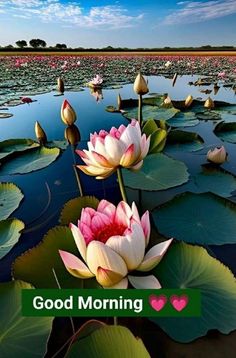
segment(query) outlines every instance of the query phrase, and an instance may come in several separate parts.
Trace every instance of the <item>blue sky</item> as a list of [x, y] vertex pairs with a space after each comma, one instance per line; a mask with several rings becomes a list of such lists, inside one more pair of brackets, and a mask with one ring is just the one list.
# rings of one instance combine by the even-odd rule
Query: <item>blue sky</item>
[[137, 47], [191, 46], [206, 45], [236, 45], [236, 0], [210, 0], [176, 1], [172, 0], [156, 1], [145, 0], [127, 1], [117, 1], [105, 0], [101, 1], [91, 0], [72, 1], [66, 0], [0, 0], [0, 45], [14, 44], [16, 40], [24, 39], [28, 41], [32, 38], [42, 38], [50, 45], [63, 42], [72, 47], [104, 47], [109, 45], [135, 48]]

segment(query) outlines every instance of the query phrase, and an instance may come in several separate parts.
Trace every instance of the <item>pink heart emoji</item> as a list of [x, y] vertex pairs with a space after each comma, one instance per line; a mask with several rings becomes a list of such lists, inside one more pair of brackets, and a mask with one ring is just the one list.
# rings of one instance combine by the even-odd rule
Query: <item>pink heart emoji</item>
[[165, 305], [167, 301], [167, 297], [163, 295], [158, 296], [154, 295], [151, 295], [149, 298], [149, 303], [154, 310], [159, 312], [160, 311], [162, 310]]
[[170, 301], [175, 310], [179, 311], [179, 312], [181, 311], [187, 306], [188, 302], [188, 297], [185, 295], [179, 296], [179, 297], [175, 295], [174, 295], [170, 297]]

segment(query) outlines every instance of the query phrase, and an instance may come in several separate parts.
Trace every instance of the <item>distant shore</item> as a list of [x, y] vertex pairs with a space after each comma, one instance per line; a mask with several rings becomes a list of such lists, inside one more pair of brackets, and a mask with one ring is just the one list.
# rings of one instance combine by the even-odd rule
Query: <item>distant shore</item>
[[166, 51], [129, 51], [96, 51], [98, 50], [90, 51], [77, 51], [73, 50], [61, 51], [45, 50], [35, 51], [13, 50], [4, 50], [0, 49], [0, 56], [48, 56], [46, 55], [53, 56], [97, 56], [95, 55], [104, 56], [142, 56], [146, 55], [153, 56], [236, 56], [236, 50], [228, 51], [224, 50], [216, 51], [199, 51], [195, 50], [191, 51], [176, 50]]

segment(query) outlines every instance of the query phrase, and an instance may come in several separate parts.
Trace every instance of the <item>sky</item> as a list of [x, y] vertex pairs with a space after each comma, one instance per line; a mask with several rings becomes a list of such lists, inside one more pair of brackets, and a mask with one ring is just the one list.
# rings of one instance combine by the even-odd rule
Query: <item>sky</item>
[[236, 45], [236, 0], [224, 0], [182, 1], [167, 0], [161, 1], [139, 0], [133, 1], [127, 0], [123, 1], [105, 0], [101, 1], [91, 0], [82, 0], [78, 1], [68, 0], [0, 0], [0, 45], [14, 44], [18, 40], [24, 40], [28, 41], [33, 38], [39, 38], [45, 40], [49, 46], [58, 43], [65, 43], [69, 47], [88, 47], [99, 48], [108, 46], [133, 48], [140, 47], [166, 47], [214, 45]]

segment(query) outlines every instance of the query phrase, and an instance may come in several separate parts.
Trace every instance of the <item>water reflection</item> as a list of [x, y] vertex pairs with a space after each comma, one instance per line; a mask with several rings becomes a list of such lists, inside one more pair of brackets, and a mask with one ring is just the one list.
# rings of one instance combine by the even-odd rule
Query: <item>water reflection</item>
[[103, 96], [102, 88], [94, 87], [90, 87], [90, 94], [95, 98], [96, 102], [101, 102], [99, 101], [103, 100], [104, 97]]

